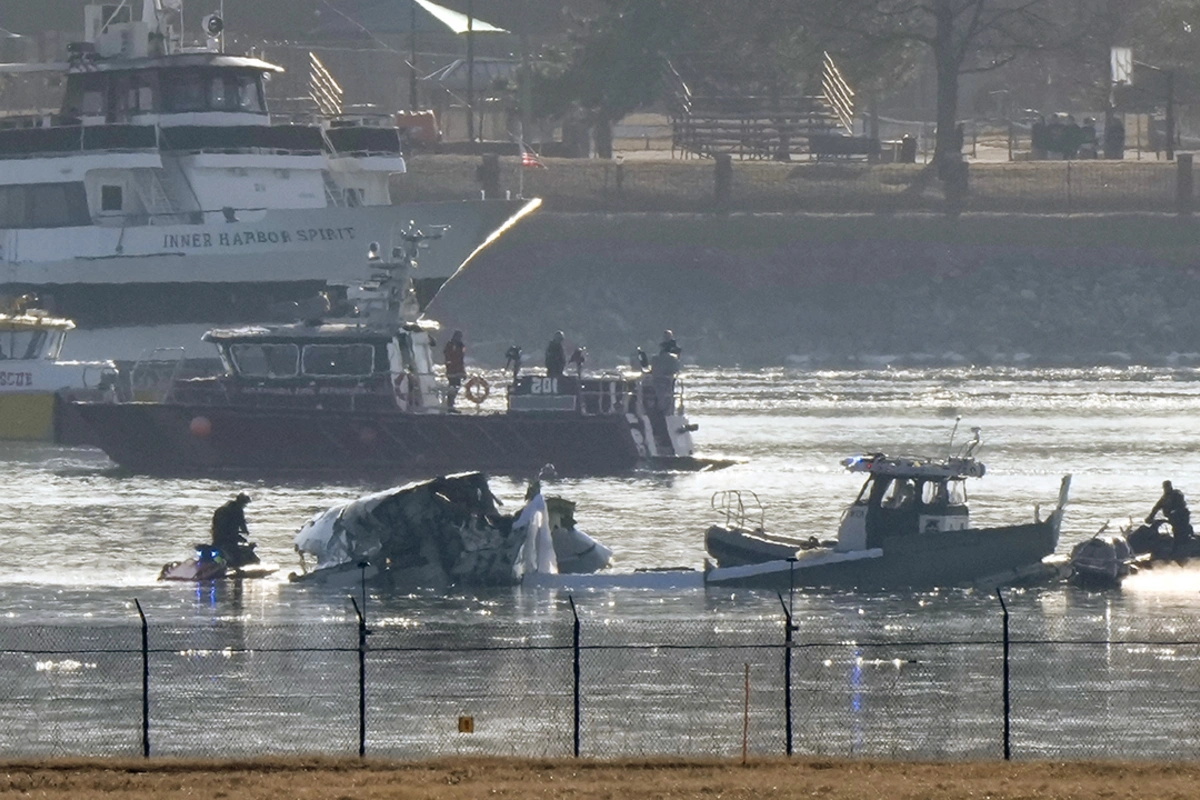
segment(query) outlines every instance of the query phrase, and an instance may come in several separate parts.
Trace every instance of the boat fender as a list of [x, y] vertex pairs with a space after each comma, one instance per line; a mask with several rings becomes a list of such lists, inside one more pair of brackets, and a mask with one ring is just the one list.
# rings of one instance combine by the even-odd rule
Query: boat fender
[[207, 417], [201, 416], [197, 416], [192, 419], [189, 424], [189, 431], [194, 437], [203, 439], [211, 435], [212, 431], [212, 423]]
[[490, 396], [490, 388], [488, 383], [482, 376], [474, 375], [467, 379], [463, 387], [464, 396], [470, 401], [478, 405], [482, 404]]

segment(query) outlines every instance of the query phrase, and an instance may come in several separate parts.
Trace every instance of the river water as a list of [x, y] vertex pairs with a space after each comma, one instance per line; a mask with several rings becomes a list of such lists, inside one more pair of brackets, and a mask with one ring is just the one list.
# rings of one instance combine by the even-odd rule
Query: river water
[[[690, 370], [683, 378], [699, 454], [730, 456], [743, 462], [727, 470], [694, 474], [651, 474], [556, 481], [548, 489], [577, 502], [578, 524], [615, 550], [614, 570], [703, 566], [702, 531], [719, 517], [709, 506], [713, 493], [727, 489], [753, 490], [762, 501], [767, 530], [828, 538], [862, 481], [839, 468], [841, 458], [862, 452], [945, 454], [958, 416], [957, 449], [979, 426], [987, 475], [969, 486], [973, 521], [981, 526], [1017, 523], [1053, 506], [1062, 474], [1074, 475], [1059, 552], [1111, 522], [1114, 528], [1146, 514], [1167, 478], [1192, 497], [1200, 494], [1200, 370], [1163, 368], [979, 369], [965, 367], [858, 371]], [[298, 567], [290, 540], [303, 521], [326, 506], [421, 475], [157, 478], [123, 473], [97, 451], [40, 445], [2, 445], [4, 570], [0, 570], [0, 614], [10, 626], [98, 626], [136, 622], [135, 598], [153, 624], [182, 629], [230, 623], [246, 626], [350, 625], [355, 613], [344, 591], [288, 584], [285, 575]], [[1171, 682], [1192, 691], [1200, 672], [1198, 608], [1200, 569], [1171, 567], [1134, 576], [1119, 591], [1087, 592], [1062, 585], [1013, 590], [1014, 630], [1033, 639], [1137, 640], [1119, 677], [1134, 684], [1162, 668], [1160, 641], [1170, 641]], [[994, 594], [947, 588], [931, 592], [870, 595], [799, 593], [794, 600], [799, 640], [816, 643], [898, 636], [940, 642], [999, 637], [999, 608]], [[782, 638], [780, 598], [751, 592], [706, 593], [699, 589], [651, 591], [583, 587], [572, 594], [586, 630], [641, 621], [658, 633], [720, 628], [735, 636]], [[370, 622], [385, 628], [437, 627], [446, 638], [486, 625], [570, 625], [569, 599], [563, 591], [511, 589], [482, 595], [366, 597]], [[163, 563], [188, 556], [191, 543], [205, 540], [212, 509], [243, 489], [253, 496], [247, 518], [264, 560], [282, 565], [276, 576], [240, 587], [197, 588], [155, 581]], [[1028, 721], [1029, 752], [1055, 755], [1098, 752], [1062, 745], [1053, 723]], [[851, 730], [831, 752], [895, 752], [904, 728], [885, 743], [866, 744]], [[1094, 726], [1115, 726], [1110, 694], [1101, 720], [1074, 706], [1060, 712], [1084, 733]], [[525, 487], [523, 479], [493, 478], [493, 490], [515, 512]], [[995, 754], [990, 745], [958, 748], [931, 744], [931, 754]], [[1034, 677], [1059, 672], [1043, 649], [1028, 667]], [[1172, 756], [1196, 743], [1169, 736], [1155, 752]], [[949, 661], [963, 666], [976, 660], [961, 648]], [[1200, 710], [1187, 711], [1180, 725], [1192, 731]], [[655, 747], [642, 741], [623, 747], [629, 753]], [[702, 743], [665, 750], [713, 751]], [[1114, 670], [1111, 651], [1099, 660]], [[391, 751], [409, 753], [398, 739]], [[994, 666], [994, 647], [984, 661]]]
[[[1172, 479], [1186, 494], [1200, 492], [1200, 370], [1158, 369], [1035, 370], [962, 368], [816, 372], [794, 371], [692, 371], [685, 376], [685, 400], [700, 454], [729, 456], [744, 462], [726, 470], [695, 474], [639, 474], [621, 477], [560, 480], [549, 485], [552, 492], [577, 501], [579, 524], [616, 551], [615, 570], [703, 565], [702, 532], [718, 516], [709, 506], [713, 493], [727, 489], [753, 490], [762, 501], [767, 529], [801, 535], [833, 536], [839, 514], [857, 493], [862, 477], [843, 472], [839, 460], [862, 452], [945, 454], [958, 416], [962, 417], [954, 443], [956, 450], [980, 427], [987, 477], [969, 484], [973, 521], [980, 525], [1011, 524], [1032, 518], [1036, 504], [1052, 508], [1061, 475], [1073, 474], [1071, 501], [1063, 529], [1062, 551], [1111, 519], [1114, 527], [1145, 514], [1157, 498], [1162, 479]], [[1, 446], [6, 567], [0, 574], [0, 611], [33, 622], [124, 612], [118, 598], [141, 596], [169, 601], [180, 589], [156, 585], [157, 569], [206, 537], [211, 510], [242, 489], [254, 496], [247, 515], [264, 560], [281, 564], [280, 581], [266, 580], [254, 613], [267, 621], [304, 619], [324, 602], [319, 595], [282, 590], [283, 574], [297, 566], [290, 539], [307, 517], [328, 505], [423, 475], [220, 476], [159, 478], [123, 473], [96, 450], [9, 443]], [[526, 485], [520, 478], [493, 478], [494, 491], [514, 511]]]

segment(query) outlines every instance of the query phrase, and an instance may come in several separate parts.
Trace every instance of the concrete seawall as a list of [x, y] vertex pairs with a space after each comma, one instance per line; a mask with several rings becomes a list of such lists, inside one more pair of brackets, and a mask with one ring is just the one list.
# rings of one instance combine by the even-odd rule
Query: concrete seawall
[[483, 364], [502, 365], [504, 350], [514, 342], [525, 348], [527, 364], [539, 364], [544, 343], [555, 329], [565, 330], [569, 344], [586, 344], [597, 368], [624, 361], [638, 344], [650, 351], [664, 328], [672, 328], [685, 348], [685, 360], [703, 365], [843, 364], [915, 361], [1060, 364], [1200, 362], [1200, 220], [1159, 214], [1078, 215], [1070, 216], [978, 214], [951, 219], [937, 215], [673, 214], [564, 214], [543, 212], [524, 222], [482, 255], [443, 291], [429, 311], [447, 327], [465, 329], [473, 356]]

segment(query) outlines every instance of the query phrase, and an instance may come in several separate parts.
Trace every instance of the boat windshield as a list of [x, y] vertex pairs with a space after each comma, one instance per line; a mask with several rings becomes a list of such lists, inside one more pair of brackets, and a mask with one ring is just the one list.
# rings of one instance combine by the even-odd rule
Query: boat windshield
[[239, 374], [249, 377], [283, 378], [297, 376], [299, 369], [299, 349], [297, 345], [288, 343], [241, 343], [231, 345], [229, 351], [234, 367]]
[[50, 331], [43, 329], [37, 330], [7, 330], [0, 333], [0, 358], [26, 360], [39, 358], [45, 350]]
[[76, 74], [68, 76], [68, 85], [64, 97], [63, 112], [66, 117], [107, 117], [109, 122], [126, 122], [131, 115], [157, 112], [174, 113], [221, 111], [261, 114], [266, 112], [262, 74], [252, 69], [204, 68], [175, 68]]
[[966, 504], [966, 494], [965, 481], [961, 480], [944, 481], [926, 481], [922, 487], [922, 504], [928, 507], [938, 507], [961, 506]]
[[306, 344], [303, 351], [303, 371], [305, 375], [322, 376], [367, 376], [373, 373], [375, 348], [371, 345], [364, 343], [352, 344]]
[[889, 509], [900, 509], [909, 507], [913, 504], [916, 494], [916, 489], [913, 479], [894, 479], [885, 491], [880, 503], [881, 507]]

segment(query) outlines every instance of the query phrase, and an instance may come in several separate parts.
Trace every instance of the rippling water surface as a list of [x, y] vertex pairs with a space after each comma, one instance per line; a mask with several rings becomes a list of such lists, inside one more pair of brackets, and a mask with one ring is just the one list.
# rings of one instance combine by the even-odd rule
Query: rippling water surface
[[[702, 531], [716, 518], [709, 499], [722, 489], [754, 490], [763, 503], [767, 529], [830, 538], [841, 510], [855, 495], [862, 480], [839, 469], [839, 459], [861, 452], [946, 453], [956, 416], [962, 415], [956, 446], [981, 427], [988, 475], [970, 486], [973, 517], [978, 524], [1008, 524], [1033, 518], [1035, 506], [1052, 507], [1061, 475], [1075, 476], [1060, 551], [1112, 520], [1114, 526], [1144, 515], [1157, 498], [1162, 479], [1171, 479], [1189, 495], [1200, 499], [1200, 371], [1189, 369], [1020, 370], [960, 368], [846, 371], [691, 371], [685, 375], [688, 413], [701, 426], [696, 436], [701, 453], [735, 457], [744, 463], [724, 471], [697, 474], [653, 474], [559, 481], [551, 490], [578, 502], [579, 524], [614, 549], [618, 571], [667, 566], [702, 567]], [[350, 607], [339, 593], [287, 584], [286, 572], [297, 568], [291, 537], [308, 516], [326, 506], [421, 475], [158, 478], [123, 473], [97, 451], [40, 445], [2, 445], [4, 570], [0, 571], [0, 612], [22, 622], [129, 618], [134, 597], [157, 619], [235, 617], [279, 622], [346, 618]], [[205, 540], [211, 510], [241, 489], [253, 494], [248, 519], [264, 560], [282, 565], [277, 578], [211, 592], [155, 582], [162, 563], [188, 555], [191, 543]], [[620, 616], [772, 615], [779, 601], [750, 593], [715, 598], [698, 592], [595, 591], [576, 598], [588, 610]], [[482, 597], [369, 597], [377, 609], [396, 619], [423, 616], [457, 618], [463, 613], [498, 616], [552, 613], [565, 600], [555, 593], [512, 590]], [[1075, 606], [1113, 605], [1153, 616], [1194, 608], [1200, 576], [1185, 569], [1136, 579], [1114, 596], [1079, 595]], [[842, 595], [799, 599], [815, 612], [848, 603], [915, 614], [930, 601], [903, 596], [863, 597]], [[949, 591], [932, 595], [952, 614], [972, 616], [990, 605], [969, 592]], [[515, 509], [525, 487], [517, 478], [496, 478], [493, 489]], [[1051, 606], [1066, 588], [1055, 587], [1044, 599]]]

